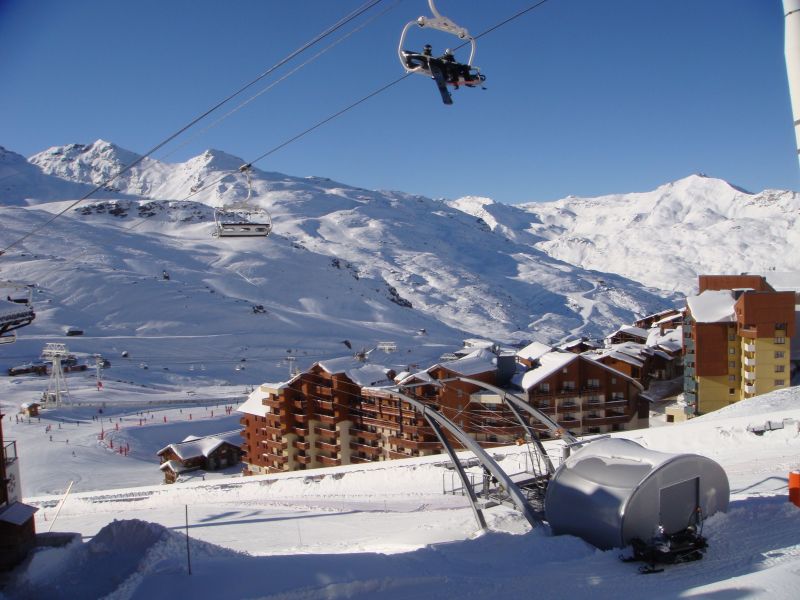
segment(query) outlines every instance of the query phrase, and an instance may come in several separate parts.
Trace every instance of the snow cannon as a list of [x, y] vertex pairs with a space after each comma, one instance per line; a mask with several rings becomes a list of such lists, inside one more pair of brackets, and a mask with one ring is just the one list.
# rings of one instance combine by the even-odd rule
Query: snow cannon
[[706, 546], [702, 533], [702, 524], [705, 518], [719, 511], [726, 512], [729, 504], [730, 490], [727, 475], [720, 465], [711, 459], [695, 454], [670, 454], [647, 449], [633, 441], [621, 438], [609, 438], [591, 442], [565, 460], [552, 477], [545, 498], [545, 513], [553, 534], [574, 534], [600, 549], [633, 546], [633, 560], [642, 560], [649, 563], [667, 563], [684, 562], [701, 558]]

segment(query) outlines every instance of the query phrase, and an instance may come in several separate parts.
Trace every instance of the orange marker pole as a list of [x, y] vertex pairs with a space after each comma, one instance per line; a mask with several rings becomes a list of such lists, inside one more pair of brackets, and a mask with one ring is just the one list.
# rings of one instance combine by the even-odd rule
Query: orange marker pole
[[788, 487], [789, 491], [789, 501], [798, 507], [800, 507], [800, 470], [794, 470], [789, 473]]

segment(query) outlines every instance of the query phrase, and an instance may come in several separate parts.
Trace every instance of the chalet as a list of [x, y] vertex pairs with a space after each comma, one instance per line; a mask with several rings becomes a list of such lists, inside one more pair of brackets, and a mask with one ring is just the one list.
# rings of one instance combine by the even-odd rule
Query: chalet
[[540, 357], [552, 351], [554, 349], [550, 346], [539, 342], [532, 342], [518, 351], [516, 354], [517, 362], [527, 368], [531, 368], [535, 366]]
[[603, 346], [601, 344], [587, 338], [582, 338], [570, 341], [569, 341], [560, 345], [558, 349], [578, 354], [589, 351], [595, 350]]
[[616, 331], [604, 339], [607, 347], [614, 344], [618, 344], [626, 342], [635, 342], [643, 344], [647, 341], [648, 335], [648, 330], [634, 326], [627, 325], [621, 327]]
[[[600, 362], [586, 356], [567, 352], [554, 351], [540, 357], [537, 367], [515, 377], [515, 382], [526, 394], [531, 404], [555, 420], [562, 427], [575, 435], [601, 433], [647, 427], [649, 423], [649, 405], [640, 395], [644, 388], [638, 381]], [[542, 424], [534, 423], [535, 427], [543, 438], [549, 435]]]
[[160, 469], [163, 471], [166, 483], [174, 483], [181, 473], [202, 469], [210, 472], [240, 463], [242, 451], [241, 446], [241, 431], [237, 430], [201, 437], [189, 436], [181, 442], [168, 445], [157, 453], [161, 463]]
[[20, 469], [15, 441], [4, 441], [2, 427], [2, 419], [4, 415], [0, 413], [0, 572], [9, 570], [24, 559], [30, 550], [35, 546], [36, 538], [34, 515], [38, 509], [20, 501], [21, 496]]
[[662, 333], [667, 330], [676, 328], [682, 324], [684, 310], [675, 308], [662, 311], [646, 316], [634, 321], [633, 325], [638, 328], [645, 330], [655, 328], [659, 328]]
[[20, 405], [20, 414], [21, 414], [27, 417], [38, 417], [40, 411], [41, 405], [37, 402], [28, 402]]

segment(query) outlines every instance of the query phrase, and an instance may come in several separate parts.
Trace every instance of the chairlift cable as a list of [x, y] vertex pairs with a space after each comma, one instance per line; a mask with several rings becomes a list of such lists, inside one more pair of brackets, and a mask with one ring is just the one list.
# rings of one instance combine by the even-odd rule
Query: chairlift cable
[[339, 21], [298, 48], [259, 75], [195, 118], [139, 157], [121, 169], [115, 174], [96, 186], [82, 197], [71, 203], [42, 224], [36, 227], [4, 248], [0, 250], [0, 256], [35, 233], [47, 227], [70, 210], [107, 186], [134, 167], [218, 109], [306, 50], [324, 39], [345, 25], [382, 1], [383, 0], [370, 0], [344, 17]]
[[164, 160], [196, 139], [200, 137], [243, 108], [252, 102], [325, 54], [347, 39], [390, 11], [400, 4], [404, 0], [395, 0], [394, 3], [379, 13], [371, 17], [306, 60], [263, 88], [259, 91], [242, 102], [231, 110], [214, 121], [206, 127], [184, 142], [160, 157], [161, 160]]
[[[317, 129], [339, 117], [368, 100], [378, 95], [409, 77], [414, 72], [408, 72], [402, 76], [384, 85], [342, 109], [267, 151], [244, 164], [252, 165], [260, 161]], [[478, 39], [491, 33], [544, 4], [549, 0], [540, 0], [540, 1], [520, 11], [489, 28], [474, 36], [473, 39]], [[202, 191], [206, 190], [225, 179], [230, 173], [225, 174], [191, 193], [183, 199], [185, 202]], [[453, 49], [460, 49], [471, 42], [467, 41]]]

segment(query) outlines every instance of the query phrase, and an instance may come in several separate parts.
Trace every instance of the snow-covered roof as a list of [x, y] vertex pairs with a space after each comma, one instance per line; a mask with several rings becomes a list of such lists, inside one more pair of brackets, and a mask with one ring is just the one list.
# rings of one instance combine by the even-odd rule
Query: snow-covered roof
[[225, 443], [239, 447], [242, 441], [241, 434], [241, 429], [211, 435], [197, 438], [170, 445], [158, 451], [158, 456], [171, 449], [181, 460], [186, 460], [203, 456], [207, 457], [220, 446]]
[[622, 333], [646, 339], [648, 335], [648, 331], [642, 328], [634, 326], [628, 325], [624, 325], [618, 329], [608, 337], [612, 337], [617, 334]]
[[173, 460], [169, 460], [161, 464], [159, 468], [163, 471], [169, 469], [177, 474], [181, 473], [187, 470], [180, 461]]
[[610, 348], [598, 353], [588, 354], [587, 356], [593, 360], [599, 361], [604, 358], [611, 358], [638, 367], [643, 367], [644, 363], [641, 359], [635, 357], [627, 353], [614, 348]]
[[437, 368], [442, 368], [457, 374], [464, 376], [475, 375], [495, 370], [497, 358], [495, 354], [484, 349], [478, 349], [464, 357], [456, 360], [439, 363], [427, 369], [428, 373]]
[[21, 502], [17, 501], [0, 511], [0, 521], [6, 522], [18, 526], [20, 526], [27, 522], [39, 509]]
[[551, 346], [538, 342], [532, 342], [517, 352], [516, 355], [520, 358], [528, 360], [536, 360], [543, 355], [554, 350]]
[[367, 363], [368, 364], [362, 364], [357, 368], [351, 369], [346, 372], [347, 377], [352, 381], [361, 387], [374, 386], [384, 383], [393, 383], [387, 378], [388, 368], [380, 365]]
[[653, 326], [656, 327], [660, 325], [672, 322], [678, 320], [682, 320], [683, 316], [679, 311], [678, 313], [672, 314], [653, 323]]
[[735, 305], [735, 296], [733, 292], [729, 290], [707, 290], [698, 295], [687, 297], [687, 304], [694, 320], [699, 323], [710, 323], [731, 322], [735, 320], [734, 303]]
[[270, 407], [264, 405], [262, 401], [269, 396], [269, 392], [265, 388], [270, 384], [266, 384], [261, 386], [256, 387], [254, 391], [250, 393], [246, 401], [236, 409], [239, 412], [263, 417], [271, 411]]
[[573, 353], [556, 351], [553, 351], [544, 355], [539, 358], [539, 366], [527, 372], [523, 375], [519, 385], [526, 391], [530, 389], [551, 375], [575, 360], [579, 360], [579, 355]]

